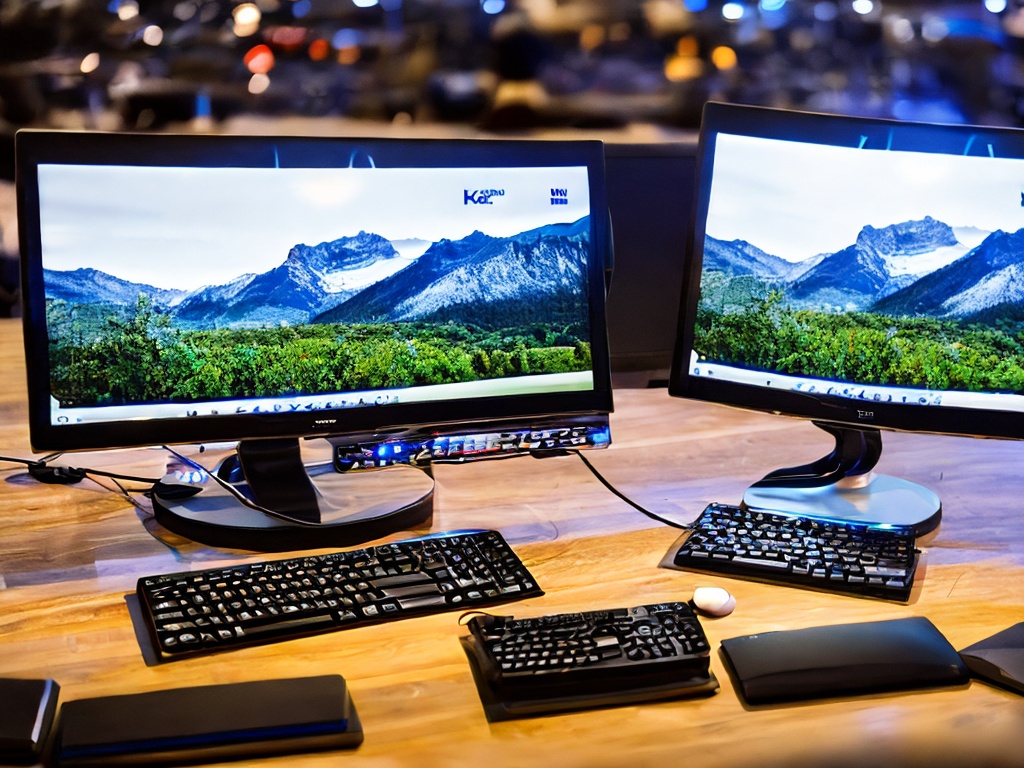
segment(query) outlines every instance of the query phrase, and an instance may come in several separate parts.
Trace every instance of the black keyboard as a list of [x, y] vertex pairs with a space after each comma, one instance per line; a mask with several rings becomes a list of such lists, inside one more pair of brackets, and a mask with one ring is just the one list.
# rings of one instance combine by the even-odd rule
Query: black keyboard
[[853, 523], [828, 521], [720, 504], [710, 504], [692, 526], [693, 531], [674, 556], [674, 565], [688, 569], [732, 575], [793, 586], [800, 586], [900, 601], [909, 599], [919, 556], [912, 527], [882, 527]]
[[499, 532], [476, 530], [441, 534], [361, 549], [141, 578], [137, 586], [137, 594], [157, 652], [165, 660], [426, 614], [495, 604], [544, 593]]
[[463, 640], [493, 696], [512, 711], [537, 712], [712, 692], [719, 688], [710, 669], [710, 645], [699, 620], [688, 603], [673, 602], [627, 608], [550, 615], [533, 618], [515, 618], [510, 616], [478, 615], [466, 622], [472, 634]]

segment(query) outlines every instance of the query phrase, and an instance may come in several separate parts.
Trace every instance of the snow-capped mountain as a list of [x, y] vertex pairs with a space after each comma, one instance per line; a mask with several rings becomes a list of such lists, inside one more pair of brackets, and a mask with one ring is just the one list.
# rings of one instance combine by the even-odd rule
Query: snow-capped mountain
[[[149, 295], [156, 306], [172, 316], [180, 326], [194, 328], [244, 327], [321, 322], [448, 317], [486, 324], [485, 320], [499, 315], [511, 324], [543, 307], [541, 314], [555, 318], [564, 306], [577, 306], [586, 286], [588, 221], [584, 219], [573, 224], [549, 226], [507, 238], [496, 238], [477, 232], [457, 241], [443, 239], [435, 243], [412, 239], [392, 242], [376, 234], [365, 232], [312, 246], [300, 243], [292, 248], [280, 265], [260, 274], [244, 274], [224, 284], [204, 286], [191, 292], [167, 290], [126, 281], [95, 270], [47, 271], [47, 298], [80, 303], [134, 305], [140, 292]], [[572, 320], [586, 320], [577, 311]]]
[[704, 267], [734, 275], [751, 275], [766, 283], [785, 288], [788, 300], [796, 307], [867, 310], [889, 314], [970, 317], [1007, 303], [1024, 303], [1024, 230], [1013, 233], [998, 231], [987, 234], [974, 228], [955, 228], [928, 216], [920, 220], [908, 221], [881, 228], [865, 226], [852, 245], [830, 254], [823, 254], [789, 266], [789, 271], [780, 270], [771, 257], [751, 260], [750, 253], [758, 250], [744, 241], [725, 242], [708, 237], [713, 258]]
[[905, 222], [881, 228], [866, 225], [859, 233], [855, 243], [835, 253], [825, 256], [812, 268], [803, 273], [791, 287], [791, 295], [797, 303], [865, 309], [877, 300], [909, 284], [921, 275], [936, 268], [932, 254], [943, 248], [951, 262], [967, 249], [956, 251], [958, 241], [951, 227], [926, 216], [923, 220]]
[[408, 265], [386, 239], [378, 235], [361, 232], [356, 235], [314, 245], [299, 244], [293, 247], [281, 265], [261, 274], [242, 276], [226, 284], [203, 287], [189, 296], [173, 311], [177, 320], [184, 325], [197, 328], [255, 326], [284, 323], [291, 324], [304, 323], [327, 308], [355, 294], [365, 286]]
[[995, 231], [979, 245], [958, 261], [924, 276], [908, 287], [877, 302], [874, 308], [878, 312], [940, 316], [968, 317], [982, 314], [994, 306], [1015, 304], [1024, 305], [1024, 229], [1013, 233]]
[[586, 286], [586, 270], [588, 221], [584, 219], [571, 225], [556, 225], [544, 227], [507, 238], [496, 238], [477, 231], [458, 241], [443, 239], [434, 244], [409, 268], [378, 283], [318, 318], [318, 322], [353, 322], [413, 320], [420, 319], [466, 321], [486, 326], [527, 322], [541, 313], [555, 317], [564, 309], [572, 315], [569, 319], [579, 321], [578, 306]]

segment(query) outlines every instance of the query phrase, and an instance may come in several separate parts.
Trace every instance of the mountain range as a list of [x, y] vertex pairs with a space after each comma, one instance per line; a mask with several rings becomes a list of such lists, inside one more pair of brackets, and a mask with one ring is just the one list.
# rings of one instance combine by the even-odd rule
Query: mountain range
[[66, 271], [45, 270], [46, 298], [77, 304], [135, 305], [140, 293], [148, 295], [155, 307], [171, 316], [179, 327], [198, 329], [255, 327], [316, 322], [367, 322], [391, 320], [457, 320], [487, 326], [512, 325], [540, 318], [551, 321], [587, 321], [584, 297], [587, 286], [589, 221], [586, 217], [570, 224], [549, 225], [508, 237], [493, 237], [477, 231], [459, 240], [402, 240], [394, 243], [377, 234], [364, 232], [315, 245], [294, 245], [280, 265], [261, 273], [242, 274], [224, 284], [204, 286], [189, 292], [127, 281], [94, 269]]
[[956, 229], [927, 215], [924, 219], [907, 221], [880, 228], [864, 226], [852, 244], [833, 253], [819, 254], [796, 263], [765, 252], [743, 240], [725, 241], [706, 236], [704, 265], [705, 273], [719, 272], [731, 277], [751, 276], [770, 285], [784, 288], [790, 304], [797, 308], [810, 308], [828, 311], [857, 310], [893, 315], [929, 316], [939, 318], [985, 319], [998, 309], [1024, 315], [1024, 229], [1011, 234], [1000, 230], [986, 234], [970, 228]]
[[[548, 312], [558, 312], [557, 321], [586, 321], [586, 310], [581, 305], [586, 278], [588, 222], [584, 219], [574, 224], [546, 226], [508, 238], [496, 238], [477, 231], [458, 241], [443, 239], [433, 244], [408, 268], [377, 283], [318, 317], [318, 322], [337, 322], [396, 321], [422, 319], [437, 321], [475, 322], [483, 326], [528, 323]], [[487, 320], [478, 313], [485, 306], [500, 307], [508, 322]], [[558, 307], [575, 307], [566, 318], [559, 313]]]

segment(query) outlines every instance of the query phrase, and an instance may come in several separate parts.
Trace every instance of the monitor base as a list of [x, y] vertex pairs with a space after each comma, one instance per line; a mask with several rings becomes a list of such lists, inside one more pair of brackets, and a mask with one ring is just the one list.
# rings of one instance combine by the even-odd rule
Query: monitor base
[[929, 489], [914, 482], [886, 475], [875, 474], [873, 470], [882, 453], [881, 434], [877, 428], [813, 420], [814, 426], [833, 436], [836, 445], [830, 453], [808, 464], [775, 470], [749, 487], [742, 501], [747, 508], [796, 514], [804, 516], [872, 525], [910, 526], [917, 535], [923, 535], [938, 527], [941, 517], [940, 497]]
[[246, 500], [239, 491], [231, 490], [210, 477], [201, 487], [184, 483], [170, 474], [154, 486], [151, 496], [156, 520], [169, 531], [199, 543], [217, 547], [267, 552], [358, 545], [396, 532], [430, 524], [433, 514], [433, 477], [419, 468], [396, 466], [384, 470], [339, 474], [329, 465], [308, 468], [308, 472], [321, 512], [319, 522], [307, 522], [261, 509]]
[[917, 536], [929, 533], [939, 525], [941, 518], [941, 503], [939, 497], [929, 489], [914, 482], [882, 474], [871, 474], [855, 483], [839, 482], [817, 487], [753, 486], [747, 489], [743, 497], [743, 505], [755, 510], [776, 511], [810, 517], [873, 525], [911, 526]]

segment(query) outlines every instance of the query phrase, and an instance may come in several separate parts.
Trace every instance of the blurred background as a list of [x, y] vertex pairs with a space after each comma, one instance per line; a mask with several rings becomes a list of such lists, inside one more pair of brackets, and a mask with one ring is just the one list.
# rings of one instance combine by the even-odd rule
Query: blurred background
[[[1024, 117], [1024, 0], [402, 0], [0, 0], [0, 186], [13, 182], [13, 135], [21, 127], [148, 131], [454, 135], [540, 135], [566, 131], [604, 138], [672, 143], [696, 131], [702, 106], [707, 99], [904, 119], [1017, 126]], [[0, 197], [0, 250], [7, 252], [0, 281], [0, 313], [16, 311], [15, 217], [11, 193]]]
[[1016, 124], [1024, 110], [1021, 100], [1024, 14], [1017, 0], [548, 0], [1, 0], [0, 5], [0, 118], [5, 136], [23, 125], [160, 131], [176, 124], [212, 126], [242, 115], [330, 117], [399, 124], [450, 123], [497, 131], [556, 126], [606, 128], [641, 122], [681, 129], [696, 128], [702, 103], [709, 98], [816, 110], [959, 122]]

